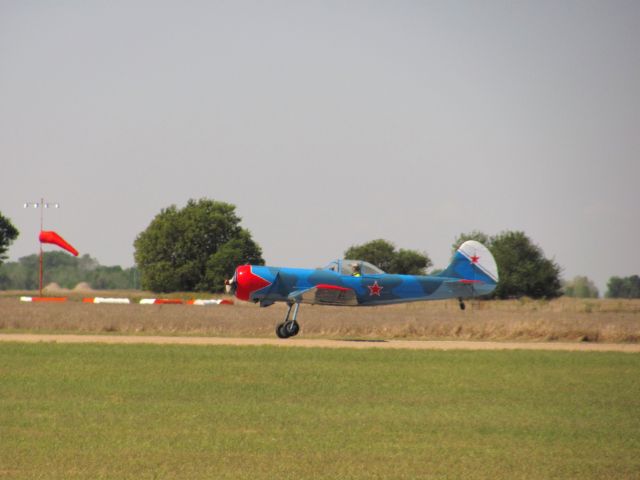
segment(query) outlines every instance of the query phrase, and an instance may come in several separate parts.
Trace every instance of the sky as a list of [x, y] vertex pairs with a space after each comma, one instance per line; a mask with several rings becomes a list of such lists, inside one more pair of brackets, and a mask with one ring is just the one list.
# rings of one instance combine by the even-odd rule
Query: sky
[[522, 230], [563, 268], [563, 278], [588, 275], [603, 292], [610, 277], [640, 274], [640, 187], [640, 1], [270, 1], [0, 1], [0, 211], [22, 232], [8, 251], [10, 261], [38, 251], [39, 212], [22, 205], [43, 198], [62, 207], [45, 211], [44, 224], [105, 265], [133, 266], [134, 240], [164, 207], [185, 205], [189, 199], [208, 198], [232, 203], [271, 266], [316, 267], [342, 255], [348, 247], [382, 237], [399, 247], [427, 252], [436, 267], [446, 266], [457, 235], [477, 229], [491, 235], [507, 230]]

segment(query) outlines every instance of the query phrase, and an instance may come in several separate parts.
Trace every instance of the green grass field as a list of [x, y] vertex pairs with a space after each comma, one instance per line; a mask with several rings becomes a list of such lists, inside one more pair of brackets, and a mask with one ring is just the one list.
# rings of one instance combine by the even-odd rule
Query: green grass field
[[538, 352], [406, 351], [232, 347], [110, 345], [0, 344], [0, 478], [255, 478], [543, 478], [640, 478], [640, 355], [615, 353]]

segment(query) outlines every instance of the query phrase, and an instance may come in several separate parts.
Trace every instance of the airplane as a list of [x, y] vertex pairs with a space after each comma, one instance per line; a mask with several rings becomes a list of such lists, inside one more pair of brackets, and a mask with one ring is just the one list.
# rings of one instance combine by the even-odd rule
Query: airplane
[[489, 294], [495, 289], [499, 278], [496, 262], [490, 252], [483, 244], [469, 239], [457, 249], [449, 266], [443, 271], [435, 275], [410, 275], [388, 274], [370, 263], [358, 260], [338, 259], [319, 269], [308, 269], [251, 265], [238, 266], [231, 280], [226, 282], [226, 290], [241, 300], [259, 303], [262, 308], [278, 302], [286, 302], [289, 307], [284, 321], [276, 326], [277, 337], [284, 339], [297, 335], [301, 329], [297, 319], [300, 303], [309, 304], [343, 306], [373, 306], [418, 301], [457, 298], [461, 309], [465, 309], [464, 299]]

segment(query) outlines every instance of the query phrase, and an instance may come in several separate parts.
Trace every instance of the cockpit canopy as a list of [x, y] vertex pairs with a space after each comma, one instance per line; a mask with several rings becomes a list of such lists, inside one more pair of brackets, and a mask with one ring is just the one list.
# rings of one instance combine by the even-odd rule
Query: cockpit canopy
[[359, 260], [343, 259], [338, 259], [331, 262], [322, 269], [339, 273], [343, 275], [352, 275], [356, 269], [359, 269], [360, 274], [365, 275], [376, 275], [386, 273], [382, 270], [369, 262]]

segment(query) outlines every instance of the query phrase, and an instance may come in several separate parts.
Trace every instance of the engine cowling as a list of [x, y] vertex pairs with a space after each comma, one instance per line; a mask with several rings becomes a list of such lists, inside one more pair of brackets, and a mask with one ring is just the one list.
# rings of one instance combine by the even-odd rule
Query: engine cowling
[[227, 284], [228, 292], [234, 294], [238, 299], [246, 301], [257, 301], [253, 294], [258, 291], [270, 286], [272, 282], [253, 272], [253, 267], [250, 265], [237, 266], [234, 276]]

